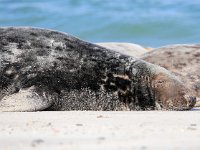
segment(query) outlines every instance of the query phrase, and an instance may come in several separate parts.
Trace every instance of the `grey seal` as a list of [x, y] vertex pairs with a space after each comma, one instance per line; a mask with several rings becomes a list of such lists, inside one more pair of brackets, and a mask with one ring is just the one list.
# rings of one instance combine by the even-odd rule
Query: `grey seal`
[[0, 29], [0, 111], [31, 111], [54, 110], [190, 110], [195, 104], [195, 98], [187, 87], [167, 70], [163, 68], [136, 58], [125, 55], [112, 51], [100, 46], [87, 42], [81, 40], [68, 34], [50, 30], [27, 27], [6, 27]]

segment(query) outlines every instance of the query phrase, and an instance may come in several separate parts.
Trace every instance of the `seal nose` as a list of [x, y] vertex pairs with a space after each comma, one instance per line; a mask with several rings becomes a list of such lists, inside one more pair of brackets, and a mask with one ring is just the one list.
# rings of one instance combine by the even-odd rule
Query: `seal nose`
[[194, 107], [196, 103], [196, 97], [192, 96], [184, 95], [186, 96], [184, 96], [187, 101], [187, 107], [190, 108]]

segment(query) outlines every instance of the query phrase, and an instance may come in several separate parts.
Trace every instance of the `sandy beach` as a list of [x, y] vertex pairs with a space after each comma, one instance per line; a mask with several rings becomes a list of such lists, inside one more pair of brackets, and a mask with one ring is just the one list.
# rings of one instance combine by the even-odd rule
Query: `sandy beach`
[[22, 150], [33, 149], [41, 150], [46, 149], [51, 150], [62, 150], [66, 149], [75, 150], [85, 149], [90, 150], [120, 149], [135, 150], [146, 150], [165, 149], [196, 150], [200, 149], [200, 109], [193, 109], [193, 111], [143, 111], [121, 112], [95, 112], [91, 111], [85, 112], [81, 111], [75, 112], [74, 111], [58, 112], [0, 112], [0, 150], [13, 150], [18, 149]]
[[[199, 35], [200, 31], [199, 24], [200, 1], [196, 0], [192, 1], [169, 0], [161, 1], [152, 0], [144, 1], [134, 1], [130, 0], [118, 1], [110, 1], [90, 0], [86, 1], [76, 0], [57, 1], [53, 0], [33, 0], [27, 1], [1, 0], [0, 11], [0, 150], [200, 150], [200, 46]], [[184, 109], [191, 108], [196, 107], [189, 111], [125, 111], [131, 109], [137, 109], [141, 110], [148, 109]], [[126, 110], [124, 111], [69, 111], [71, 110]], [[2, 112], [4, 111], [37, 111], [35, 112]], [[67, 111], [38, 111], [36, 110], [69, 110]], [[119, 53], [108, 52], [105, 48], [112, 50]], [[19, 30], [13, 28], [23, 27], [23, 32]], [[194, 106], [195, 96], [197, 101]], [[32, 27], [40, 29], [29, 29]], [[131, 58], [132, 56], [140, 59]], [[13, 27], [5, 31], [9, 27]], [[153, 65], [158, 65], [162, 68]]]

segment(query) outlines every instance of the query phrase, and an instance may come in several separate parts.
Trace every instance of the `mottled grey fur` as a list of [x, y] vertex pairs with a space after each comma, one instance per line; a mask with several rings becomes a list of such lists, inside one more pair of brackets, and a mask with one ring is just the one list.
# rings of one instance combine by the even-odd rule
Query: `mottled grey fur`
[[[141, 110], [170, 109], [183, 110], [192, 108], [195, 102], [194, 98], [188, 95], [188, 90], [184, 88], [183, 84], [166, 70], [160, 67], [135, 58], [120, 54], [102, 47], [78, 39], [70, 35], [54, 31], [34, 28], [0, 28], [0, 111], [27, 111], [50, 110]], [[171, 97], [171, 93], [165, 96], [164, 92], [165, 88], [173, 88]]]

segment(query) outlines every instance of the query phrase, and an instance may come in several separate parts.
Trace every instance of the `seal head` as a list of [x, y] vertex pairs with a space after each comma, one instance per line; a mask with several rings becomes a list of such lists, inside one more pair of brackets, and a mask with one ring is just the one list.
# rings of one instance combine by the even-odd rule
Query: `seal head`
[[[155, 96], [157, 107], [158, 108], [160, 108], [170, 110], [188, 110], [194, 107], [194, 106], [196, 102], [196, 97], [195, 97], [193, 92], [185, 86], [184, 85], [181, 81], [174, 76], [169, 75], [165, 72], [161, 72], [153, 76], [152, 81], [152, 86], [154, 93], [155, 91]], [[165, 70], [162, 68], [158, 70]]]

